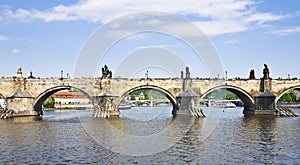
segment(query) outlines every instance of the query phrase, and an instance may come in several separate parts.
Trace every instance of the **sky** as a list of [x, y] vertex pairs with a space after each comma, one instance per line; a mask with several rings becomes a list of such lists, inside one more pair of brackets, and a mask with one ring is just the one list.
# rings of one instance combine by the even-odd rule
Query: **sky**
[[[114, 77], [144, 77], [147, 70], [149, 77], [180, 77], [180, 71], [185, 69], [184, 65], [189, 66], [193, 77], [216, 77], [216, 74], [210, 74], [210, 70], [220, 63], [207, 62], [205, 51], [195, 52], [191, 38], [195, 37], [195, 32], [187, 27], [173, 24], [178, 22], [177, 17], [190, 23], [201, 31], [215, 50], [222, 65], [223, 72], [227, 71], [227, 77], [238, 77], [247, 78], [251, 69], [255, 69], [255, 76], [258, 78], [262, 77], [263, 64], [267, 64], [270, 69], [270, 76], [274, 78], [300, 77], [300, 0], [267, 0], [263, 1], [251, 0], [211, 0], [207, 1], [191, 0], [187, 1], [179, 0], [141, 0], [137, 1], [125, 0], [113, 0], [109, 1], [99, 0], [54, 0], [48, 1], [32, 0], [28, 1], [20, 0], [0, 0], [0, 76], [9, 77], [14, 76], [19, 66], [23, 67], [23, 76], [28, 76], [31, 70], [36, 77], [60, 77], [61, 69], [66, 77], [66, 73], [74, 77], [78, 61], [84, 59], [94, 61], [97, 69], [90, 76], [99, 76], [103, 65], [107, 64], [112, 71]], [[113, 27], [116, 19], [124, 24], [115, 24], [116, 27], [130, 31], [139, 26], [155, 30], [125, 36], [121, 36], [104, 28], [106, 24]], [[95, 53], [99, 53], [101, 49], [106, 50], [103, 58], [91, 59], [83, 54], [86, 45], [93, 36], [97, 36]], [[140, 13], [146, 11], [157, 13], [163, 12], [173, 16], [174, 20], [170, 22], [144, 16]], [[104, 32], [114, 37], [119, 36], [118, 41], [108, 47], [103, 43], [110, 39], [103, 36]], [[135, 19], [128, 19], [128, 15], [133, 15]], [[158, 29], [169, 33], [158, 33]], [[97, 37], [100, 30], [103, 34]], [[126, 68], [130, 73], [125, 73]], [[133, 65], [137, 67], [128, 68]], [[219, 75], [224, 76], [224, 72]]]

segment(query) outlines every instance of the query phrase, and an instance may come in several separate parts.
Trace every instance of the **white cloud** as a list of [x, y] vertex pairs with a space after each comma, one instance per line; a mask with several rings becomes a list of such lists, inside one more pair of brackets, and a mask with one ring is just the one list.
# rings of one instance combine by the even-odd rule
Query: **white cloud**
[[272, 34], [275, 34], [280, 36], [284, 36], [295, 33], [300, 33], [300, 26], [296, 27], [289, 28], [278, 30], [272, 32]]
[[274, 15], [270, 13], [256, 13], [251, 15], [247, 18], [248, 23], [249, 22], [255, 22], [260, 25], [266, 23], [264, 22], [278, 21], [283, 19], [289, 16], [287, 15]]
[[215, 20], [213, 21], [202, 21], [196, 22], [196, 24], [206, 35], [211, 36], [220, 35], [224, 34], [235, 33], [245, 31], [249, 29], [250, 28], [248, 24], [249, 23], [241, 23], [244, 21], [240, 20], [240, 22], [233, 20]]
[[13, 49], [12, 52], [12, 54], [16, 54], [19, 53], [19, 50], [17, 49]]
[[0, 36], [0, 41], [10, 40], [9, 39], [9, 38], [5, 36], [1, 35]]
[[[270, 13], [260, 12], [255, 9], [258, 3], [253, 0], [214, 0], [206, 1], [192, 0], [188, 1], [180, 0], [163, 0], [165, 1], [157, 0], [141, 0], [137, 1], [127, 0], [110, 0], [109, 3], [104, 0], [80, 0], [75, 4], [67, 6], [59, 5], [43, 11], [34, 9], [29, 10], [19, 9], [15, 11], [6, 9], [4, 17], [11, 19], [12, 18], [22, 21], [42, 20], [46, 22], [57, 21], [73, 21], [82, 20], [90, 22], [97, 22], [106, 23], [120, 16], [139, 11], [154, 11], [165, 12], [182, 15], [186, 17], [192, 16], [195, 17], [194, 23], [198, 25], [207, 35], [216, 35], [239, 32], [245, 31], [252, 28], [252, 26], [261, 25], [271, 21], [277, 21], [282, 19], [286, 16], [281, 15], [277, 15]], [[159, 20], [153, 20], [146, 22], [148, 25], [160, 24]]]

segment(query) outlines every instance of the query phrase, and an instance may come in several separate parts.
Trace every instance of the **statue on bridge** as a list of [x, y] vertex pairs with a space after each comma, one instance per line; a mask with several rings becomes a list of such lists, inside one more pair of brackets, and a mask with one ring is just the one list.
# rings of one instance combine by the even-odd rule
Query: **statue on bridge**
[[250, 80], [254, 80], [255, 78], [255, 71], [252, 69], [250, 72], [249, 78]]
[[190, 79], [191, 77], [191, 75], [189, 67], [187, 66], [185, 69], [186, 73], [185, 74], [186, 77], [184, 78], [184, 71], [179, 72], [181, 73], [181, 77], [179, 78], [183, 79]]
[[269, 75], [270, 72], [268, 67], [267, 64], [264, 64], [263, 75], [264, 75], [263, 79], [269, 79], [270, 78]]
[[17, 76], [18, 78], [22, 78], [22, 67], [19, 67], [17, 71]]
[[190, 75], [189, 67], [186, 67], [186, 79], [190, 79], [191, 78]]
[[108, 69], [107, 65], [106, 64], [103, 68], [102, 66], [102, 78], [112, 78], [112, 71]]

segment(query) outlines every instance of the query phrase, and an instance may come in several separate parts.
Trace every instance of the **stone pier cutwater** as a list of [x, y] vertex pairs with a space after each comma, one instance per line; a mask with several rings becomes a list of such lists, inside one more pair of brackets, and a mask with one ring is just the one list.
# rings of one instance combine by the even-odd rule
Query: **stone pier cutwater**
[[[179, 113], [182, 113], [187, 112], [193, 116], [194, 117], [205, 117], [205, 115], [201, 109], [199, 108], [199, 104], [197, 104], [201, 101], [199, 100], [200, 96], [193, 91], [193, 81], [190, 77], [190, 74], [189, 67], [186, 67], [186, 76], [184, 79], [184, 73], [185, 72], [181, 71], [181, 79], [183, 79], [183, 83], [182, 86], [183, 92], [179, 95], [176, 98], [178, 104], [177, 107], [179, 107], [175, 110], [172, 111], [179, 111]], [[174, 114], [178, 113], [176, 112], [172, 113]]]
[[5, 109], [0, 106], [0, 119], [13, 118], [14, 112], [15, 114], [14, 110], [9, 110], [5, 108]]
[[176, 111], [179, 111], [173, 114], [177, 114], [183, 113], [187, 114], [191, 114], [194, 117], [206, 117], [202, 110], [199, 108], [199, 104], [197, 104], [199, 101], [199, 96], [196, 95], [193, 91], [189, 90], [186, 91], [181, 94], [181, 95], [176, 98], [179, 105], [178, 110]]
[[115, 114], [117, 110], [118, 112], [116, 105], [114, 103], [114, 98], [113, 96], [101, 95], [103, 96], [98, 96], [94, 97], [94, 101], [96, 104], [94, 106], [93, 117], [96, 118], [109, 118], [111, 114]]
[[13, 117], [14, 111], [12, 110], [0, 110], [0, 119], [2, 119], [13, 118], [14, 116]]
[[279, 116], [284, 117], [297, 117], [300, 115], [294, 112], [294, 111], [287, 107], [277, 106], [276, 109]]

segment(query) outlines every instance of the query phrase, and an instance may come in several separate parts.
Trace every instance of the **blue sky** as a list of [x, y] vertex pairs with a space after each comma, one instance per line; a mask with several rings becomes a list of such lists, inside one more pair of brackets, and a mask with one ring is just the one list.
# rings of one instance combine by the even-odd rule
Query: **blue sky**
[[[239, 0], [213, 0], [204, 2], [196, 0], [184, 1], [180, 0], [150, 1], [144, 0], [136, 1], [124, 0], [120, 1], [114, 0], [109, 1], [99, 0], [83, 0], [79, 1], [71, 0], [60, 1], [56, 0], [46, 1], [33, 0], [29, 1], [17, 0], [1, 0], [0, 5], [0, 76], [14, 76], [18, 67], [22, 66], [24, 76], [28, 76], [31, 69], [37, 77], [60, 77], [60, 69], [72, 76], [80, 50], [92, 34], [104, 25], [121, 16], [142, 11], [154, 11], [171, 13], [187, 19], [197, 26], [208, 38], [212, 43], [217, 51], [224, 68], [228, 73], [228, 77], [248, 77], [250, 69], [255, 69], [257, 78], [262, 76], [263, 63], [268, 63], [273, 78], [281, 77], [286, 78], [289, 73], [293, 77], [300, 77], [300, 55], [300, 0], [271, 0], [261, 1], [247, 0], [243, 1]], [[181, 41], [159, 34], [137, 34], [137, 35], [126, 38], [113, 47], [99, 63], [99, 68], [104, 64], [108, 64], [113, 72], [125, 57], [139, 50], [151, 47], [165, 49], [178, 55], [190, 66], [194, 77], [208, 77], [204, 61], [193, 61], [192, 52], [182, 45]], [[145, 71], [149, 70], [149, 75], [154, 77], [169, 76], [179, 76], [182, 66], [178, 67], [178, 75], [163, 73], [156, 67], [138, 69], [133, 77], [142, 77]], [[101, 73], [96, 70], [96, 75]], [[133, 25], [137, 22], [132, 21]]]

